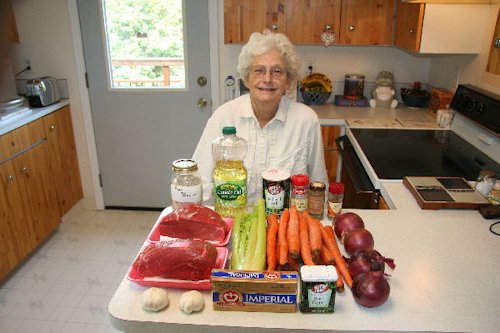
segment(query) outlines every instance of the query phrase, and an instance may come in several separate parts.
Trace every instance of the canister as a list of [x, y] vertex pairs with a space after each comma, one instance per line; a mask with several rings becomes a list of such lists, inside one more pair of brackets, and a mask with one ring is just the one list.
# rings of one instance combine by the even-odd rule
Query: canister
[[266, 214], [274, 213], [279, 216], [285, 208], [289, 208], [290, 184], [290, 173], [284, 170], [273, 168], [262, 173], [263, 189], [263, 197], [265, 200]]
[[177, 159], [172, 164], [171, 190], [172, 208], [175, 209], [183, 204], [192, 203], [202, 204], [202, 183], [200, 175], [199, 175], [197, 162], [191, 159]]
[[344, 93], [343, 97], [347, 99], [362, 99], [364, 95], [364, 88], [365, 76], [358, 74], [346, 74], [345, 76]]
[[301, 282], [301, 298], [299, 307], [301, 312], [310, 313], [330, 313], [334, 312], [336, 288], [336, 282], [339, 277], [338, 276], [335, 267], [332, 265], [317, 265], [313, 266], [303, 265], [300, 270]]

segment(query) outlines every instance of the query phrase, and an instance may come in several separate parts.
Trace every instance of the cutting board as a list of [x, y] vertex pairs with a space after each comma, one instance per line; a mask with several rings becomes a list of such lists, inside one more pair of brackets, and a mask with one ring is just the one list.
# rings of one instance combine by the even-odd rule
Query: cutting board
[[470, 185], [467, 180], [461, 177], [403, 177], [403, 183], [410, 191], [415, 198], [417, 202], [422, 209], [443, 209], [447, 208], [464, 209], [478, 209], [482, 206], [490, 205], [489, 201]]

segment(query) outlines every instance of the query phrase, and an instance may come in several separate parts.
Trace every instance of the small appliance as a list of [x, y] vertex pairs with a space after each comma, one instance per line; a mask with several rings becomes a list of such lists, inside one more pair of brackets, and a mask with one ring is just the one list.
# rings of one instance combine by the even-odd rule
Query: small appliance
[[60, 94], [58, 88], [56, 79], [52, 77], [42, 77], [40, 78], [31, 79], [27, 81], [27, 90], [26, 95], [28, 99], [30, 107], [43, 107], [58, 102], [60, 99]]

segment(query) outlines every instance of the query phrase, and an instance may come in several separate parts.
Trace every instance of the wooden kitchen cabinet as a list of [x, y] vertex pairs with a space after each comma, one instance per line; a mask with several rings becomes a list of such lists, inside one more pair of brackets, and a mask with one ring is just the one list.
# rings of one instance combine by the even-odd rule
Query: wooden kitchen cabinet
[[393, 45], [394, 22], [396, 5], [394, 0], [342, 0], [341, 21], [339, 36], [339, 44], [363, 45]]
[[484, 23], [488, 16], [489, 5], [480, 5], [434, 4], [412, 3], [398, 3], [396, 19], [396, 25], [394, 45], [405, 50], [418, 53], [441, 54], [472, 54], [481, 52], [484, 33], [486, 27]]
[[83, 198], [83, 193], [79, 168], [76, 151], [76, 145], [74, 139], [74, 135], [71, 118], [70, 107], [67, 106], [59, 110], [48, 115], [43, 118], [45, 130], [50, 149], [50, 158], [53, 177], [57, 191], [58, 203], [62, 215], [66, 214], [78, 201]]
[[11, 0], [7, 0], [5, 1], [0, 1], [0, 13], [2, 13], [0, 23], [0, 39], [2, 42], [5, 41], [11, 43], [19, 43], [19, 37], [17, 29], [17, 26], [15, 18]]
[[336, 36], [338, 36], [340, 20], [341, 0], [317, 0], [313, 1], [295, 0], [257, 0], [253, 1], [243, 0], [224, 0], [224, 40], [225, 44], [236, 43], [246, 43], [252, 32], [261, 32], [265, 29], [286, 34], [292, 43], [301, 44], [322, 44], [320, 36], [327, 25], [331, 26]]
[[335, 139], [339, 137], [340, 133], [340, 126], [330, 126], [322, 125], [321, 128], [323, 141], [324, 151], [325, 164], [327, 169], [327, 173], [329, 182], [332, 182], [336, 181], [337, 172], [338, 166], [339, 155], [339, 151], [335, 141]]
[[496, 25], [491, 44], [488, 62], [486, 69], [486, 71], [495, 74], [500, 75], [500, 14], [499, 12], [497, 19]]

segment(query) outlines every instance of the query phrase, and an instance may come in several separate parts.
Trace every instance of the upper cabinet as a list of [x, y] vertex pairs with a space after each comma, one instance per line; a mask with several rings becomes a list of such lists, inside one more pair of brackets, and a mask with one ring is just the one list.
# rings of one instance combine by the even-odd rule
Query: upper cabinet
[[395, 39], [394, 45], [400, 48], [419, 53], [440, 54], [472, 54], [481, 52], [486, 25], [484, 23], [488, 16], [490, 5], [464, 5], [442, 4], [399, 3], [397, 9]]
[[293, 43], [320, 44], [321, 40], [320, 36], [327, 25], [331, 26], [336, 36], [338, 34], [340, 18], [341, 0], [319, 0], [315, 1], [293, 0], [256, 0], [252, 1], [240, 0], [224, 0], [224, 37], [225, 43], [246, 43], [250, 35], [254, 32], [261, 32], [265, 29], [286, 34]]
[[19, 43], [19, 39], [16, 22], [12, 5], [11, 0], [4, 1], [0, 1], [0, 10], [2, 19], [0, 21], [0, 39], [12, 43]]
[[486, 71], [495, 74], [500, 75], [500, 14], [499, 12], [497, 19], [496, 25], [491, 44], [488, 62], [486, 69]]
[[393, 38], [395, 11], [395, 0], [342, 0], [341, 23], [339, 39], [339, 44], [368, 45], [393, 45]]

